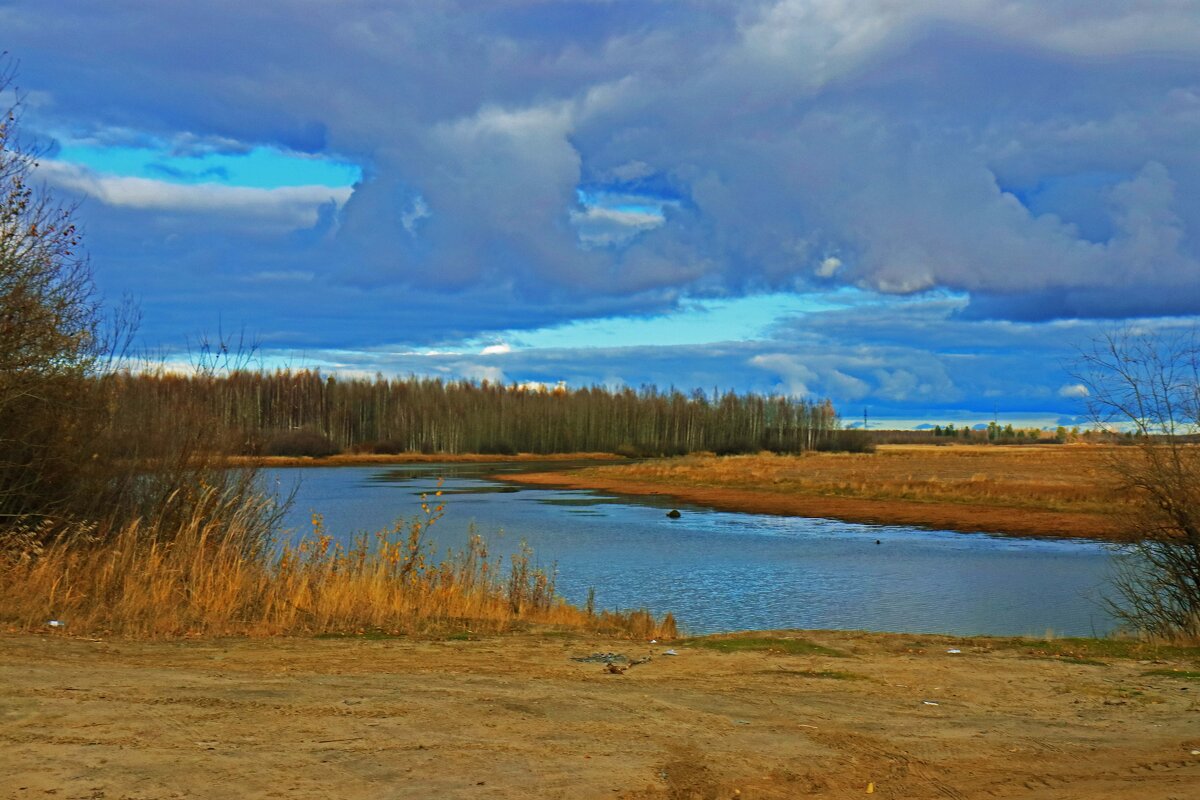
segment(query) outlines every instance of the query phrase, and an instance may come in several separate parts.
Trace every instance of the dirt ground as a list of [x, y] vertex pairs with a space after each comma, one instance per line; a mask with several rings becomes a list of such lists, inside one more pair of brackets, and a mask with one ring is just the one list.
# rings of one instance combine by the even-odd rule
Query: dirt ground
[[[871, 793], [880, 798], [1195, 798], [1200, 781], [1200, 654], [1065, 658], [1025, 644], [925, 636], [816, 632], [795, 635], [843, 653], [721, 652], [697, 645], [633, 643], [576, 634], [527, 633], [465, 641], [271, 639], [165, 642], [75, 639], [60, 635], [0, 635], [0, 797], [7, 798], [516, 798], [849, 798]], [[614, 675], [602, 663], [573, 661], [602, 651], [652, 659]], [[1194, 677], [1146, 673], [1188, 669]]]
[[720, 510], [840, 519], [860, 523], [914, 526], [968, 532], [978, 531], [1019, 536], [1087, 538], [1121, 541], [1128, 538], [1120, 520], [1128, 499], [1120, 496], [1108, 463], [1114, 455], [1134, 454], [1134, 449], [1097, 446], [972, 446], [884, 445], [874, 454], [812, 453], [803, 455], [695, 456], [565, 470], [496, 475], [500, 479], [524, 484], [605, 491], [633, 495], [659, 495]]

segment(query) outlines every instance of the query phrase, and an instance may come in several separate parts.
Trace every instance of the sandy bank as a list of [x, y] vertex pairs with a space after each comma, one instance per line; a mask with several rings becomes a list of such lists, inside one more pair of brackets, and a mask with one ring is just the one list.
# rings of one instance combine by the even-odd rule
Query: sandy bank
[[[1200, 784], [1199, 683], [1153, 670], [1197, 669], [1197, 656], [1068, 659], [999, 641], [823, 632], [802, 635], [845, 655], [726, 652], [678, 644], [672, 657], [660, 645], [575, 636], [523, 634], [472, 641], [254, 640], [170, 642], [88, 641], [52, 636], [0, 636], [1, 798], [346, 798], [417, 797], [480, 798], [738, 798], [859, 797], [871, 783], [881, 798], [1185, 798]], [[652, 660], [612, 675], [602, 665], [571, 660], [602, 650]]]

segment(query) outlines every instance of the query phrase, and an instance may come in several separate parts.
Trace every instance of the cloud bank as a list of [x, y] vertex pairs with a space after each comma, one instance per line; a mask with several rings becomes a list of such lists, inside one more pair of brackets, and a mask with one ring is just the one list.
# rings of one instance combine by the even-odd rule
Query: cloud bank
[[[144, 294], [152, 333], [209, 326], [214, 314], [254, 323], [280, 347], [372, 349], [396, 342], [434, 342], [597, 317], [669, 312], [687, 299], [850, 288], [887, 297], [952, 292], [966, 301], [924, 323], [930, 329], [974, 339], [993, 324], [1190, 316], [1200, 311], [1200, 15], [1191, 2], [1098, 3], [1082, 0], [638, 2], [336, 2], [104, 4], [64, 0], [51, 12], [31, 4], [0, 3], [0, 23], [32, 94], [25, 121], [45, 137], [99, 143], [171, 141], [185, 150], [238, 154], [266, 147], [358, 164], [363, 176], [354, 186], [243, 187], [101, 173], [66, 161], [45, 164], [46, 181], [82, 197], [105, 288]], [[786, 391], [837, 391], [844, 398], [918, 404], [968, 392], [942, 367], [892, 369], [851, 353], [828, 359], [765, 346], [747, 362]], [[846, 326], [875, 330], [877, 345], [901, 335], [854, 316]], [[304, 276], [303, 280], [274, 279], [269, 299], [248, 288], [263, 276]], [[1070, 383], [1060, 375], [1048, 395], [1065, 402]], [[896, 329], [918, 338], [920, 325]]]

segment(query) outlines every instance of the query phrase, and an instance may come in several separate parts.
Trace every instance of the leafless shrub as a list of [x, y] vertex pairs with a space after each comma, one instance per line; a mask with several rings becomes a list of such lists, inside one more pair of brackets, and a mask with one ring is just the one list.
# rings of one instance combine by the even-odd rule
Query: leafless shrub
[[1087, 389], [1091, 416], [1096, 426], [1133, 433], [1133, 446], [1110, 449], [1109, 467], [1127, 490], [1140, 500], [1122, 520], [1136, 543], [1124, 548], [1113, 582], [1122, 602], [1110, 604], [1115, 614], [1139, 629], [1158, 636], [1200, 638], [1200, 447], [1192, 441], [1200, 429], [1200, 336], [1195, 328], [1182, 332], [1154, 334], [1124, 329], [1099, 338], [1080, 356], [1077, 376]]

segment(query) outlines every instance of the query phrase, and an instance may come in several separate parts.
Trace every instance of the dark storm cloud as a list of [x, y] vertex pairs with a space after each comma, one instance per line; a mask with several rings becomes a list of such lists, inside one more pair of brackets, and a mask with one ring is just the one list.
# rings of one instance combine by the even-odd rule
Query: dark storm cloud
[[[39, 132], [102, 144], [169, 143], [174, 153], [245, 152], [256, 146], [347, 159], [363, 167], [363, 181], [343, 197], [305, 190], [232, 194], [114, 181], [58, 165], [47, 179], [82, 196], [98, 276], [108, 292], [141, 294], [149, 333], [162, 337], [232, 319], [272, 336], [280, 347], [365, 349], [392, 342], [435, 342], [592, 316], [663, 311], [684, 298], [853, 286], [897, 296], [948, 288], [965, 296], [950, 315], [926, 308], [904, 323], [846, 312], [779, 335], [822, 336], [808, 351], [785, 345], [732, 354], [673, 353], [661, 362], [691, 365], [700, 386], [728, 367], [750, 384], [914, 404], [956, 402], [977, 392], [1026, 391], [983, 379], [971, 359], [989, 351], [1015, 372], [1037, 352], [1037, 326], [1001, 331], [1003, 320], [1146, 317], [1200, 312], [1200, 17], [1191, 3], [1097, 3], [1081, 0], [910, 2], [816, 0], [767, 2], [306, 2], [63, 3], [0, 2], [0, 26], [30, 92], [25, 123]], [[653, 356], [595, 355], [578, 379], [626, 375], [681, 384]], [[1010, 358], [984, 341], [1001, 334], [1030, 340]], [[924, 341], [951, 332], [967, 345], [952, 353]], [[1047, 374], [1035, 391], [1054, 398], [1061, 384]], [[620, 198], [604, 208], [581, 200], [583, 196]], [[841, 346], [857, 329], [862, 351]]]

